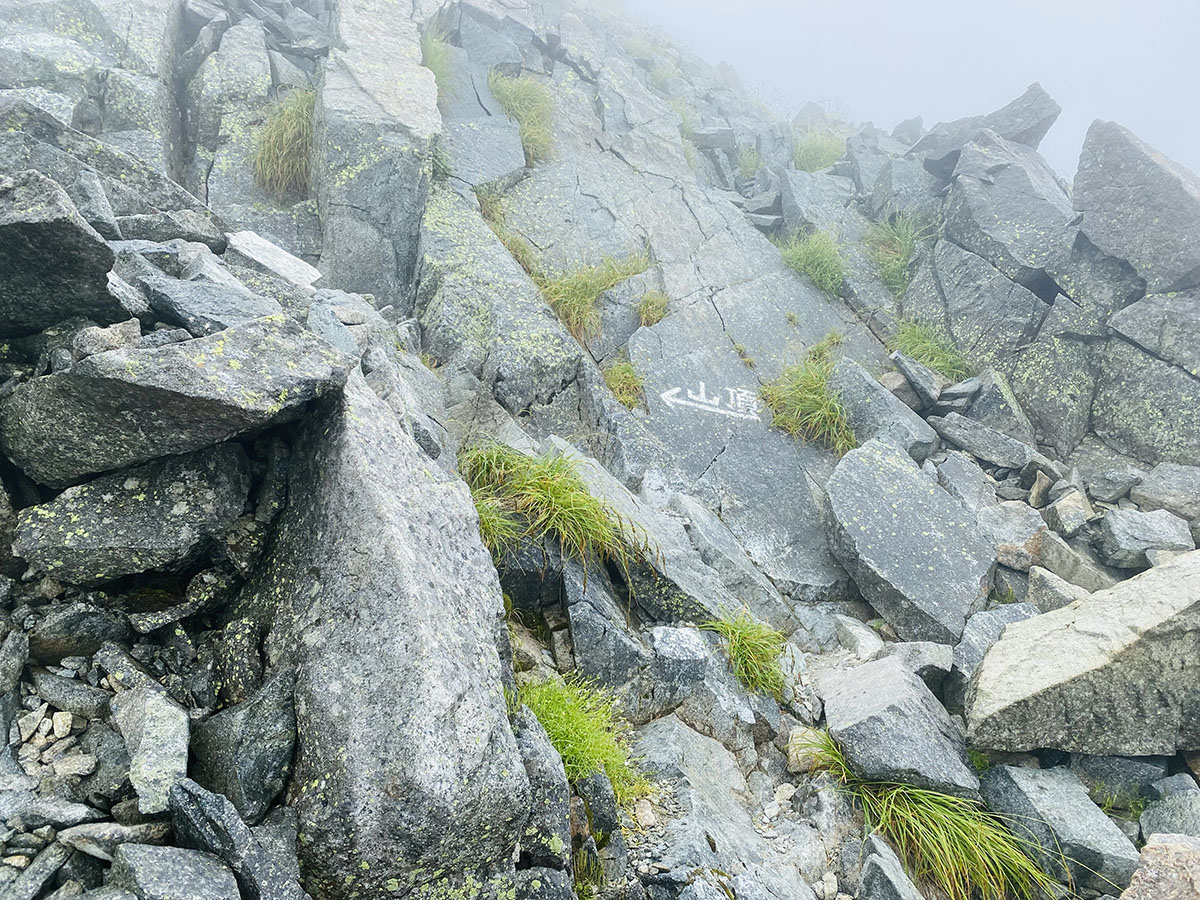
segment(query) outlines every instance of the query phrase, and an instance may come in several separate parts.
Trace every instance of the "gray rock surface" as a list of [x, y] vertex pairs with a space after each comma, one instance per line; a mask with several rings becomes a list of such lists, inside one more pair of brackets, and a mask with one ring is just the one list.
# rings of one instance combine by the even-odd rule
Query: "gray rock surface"
[[1145, 838], [1158, 834], [1177, 834], [1200, 838], [1200, 790], [1191, 790], [1171, 794], [1149, 804], [1138, 820]]
[[871, 851], [862, 868], [862, 890], [859, 896], [861, 900], [924, 900], [924, 896], [912, 882], [894, 851], [876, 836], [871, 838], [868, 845]]
[[1187, 521], [1164, 509], [1147, 512], [1117, 509], [1108, 512], [1101, 521], [1099, 548], [1108, 564], [1121, 568], [1140, 568], [1150, 565], [1146, 555], [1151, 550], [1186, 551], [1196, 549]]
[[1030, 619], [1039, 614], [1037, 608], [1029, 603], [1012, 603], [976, 613], [968, 620], [961, 638], [953, 649], [953, 663], [945, 685], [947, 703], [953, 708], [960, 707], [963, 703], [967, 686], [989, 650], [1000, 638], [1010, 624]]
[[173, 847], [159, 847], [142, 844], [123, 844], [117, 850], [107, 884], [129, 890], [140, 900], [239, 900], [240, 894], [233, 874], [213, 856], [207, 853]]
[[1036, 607], [1039, 613], [1046, 613], [1087, 597], [1090, 592], [1069, 582], [1050, 571], [1039, 566], [1032, 566], [1029, 571], [1029, 585], [1026, 601]]
[[1028, 571], [1032, 565], [1039, 564], [1042, 539], [1047, 527], [1041, 515], [1022, 501], [1010, 500], [983, 506], [977, 513], [980, 526], [990, 537], [995, 548], [996, 558], [1000, 564], [1021, 571]]
[[113, 721], [124, 740], [130, 757], [130, 780], [138, 796], [138, 810], [147, 815], [165, 812], [168, 807], [168, 797], [171, 787], [187, 773], [189, 723], [187, 713], [161, 690], [146, 686], [127, 690], [116, 696], [111, 703]]
[[1139, 858], [1139, 868], [1134, 874], [1128, 888], [1121, 896], [1122, 900], [1189, 900], [1196, 892], [1195, 870], [1200, 863], [1200, 839], [1183, 835], [1161, 834], [1148, 838]]
[[1112, 330], [1149, 353], [1200, 378], [1200, 350], [1196, 348], [1195, 335], [1200, 332], [1200, 303], [1195, 292], [1184, 294], [1153, 294], [1120, 310], [1110, 317], [1109, 325]]
[[837, 363], [829, 380], [829, 387], [836, 392], [846, 412], [846, 418], [860, 444], [875, 439], [893, 443], [920, 463], [936, 445], [938, 435], [922, 419], [853, 360], [844, 358]]
[[1028, 464], [1034, 452], [1031, 446], [992, 429], [987, 426], [952, 411], [946, 417], [932, 416], [927, 420], [944, 439], [983, 460], [997, 466], [1019, 469]]
[[1200, 518], [1200, 466], [1160, 463], [1131, 487], [1129, 497], [1143, 512], [1164, 509], [1188, 520]]

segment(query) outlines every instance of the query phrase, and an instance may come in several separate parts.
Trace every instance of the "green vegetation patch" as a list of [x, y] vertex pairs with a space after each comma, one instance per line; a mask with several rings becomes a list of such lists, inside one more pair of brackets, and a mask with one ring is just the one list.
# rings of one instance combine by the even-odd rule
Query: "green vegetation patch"
[[741, 148], [738, 158], [738, 170], [741, 177], [748, 180], [753, 179], [762, 166], [762, 158], [760, 153], [756, 147], [748, 145]]
[[972, 368], [951, 340], [924, 324], [910, 320], [901, 322], [896, 333], [888, 342], [888, 348], [910, 357], [938, 372], [953, 382], [960, 381], [972, 375]]
[[658, 324], [666, 315], [669, 303], [669, 297], [662, 291], [649, 291], [642, 297], [638, 307], [638, 314], [641, 325], [648, 327]]
[[290, 196], [308, 196], [310, 174], [310, 156], [313, 138], [313, 116], [315, 104], [315, 92], [299, 91], [291, 94], [275, 106], [256, 135], [253, 164], [256, 180], [266, 191], [278, 199]]
[[862, 809], [867, 828], [883, 835], [894, 847], [912, 878], [920, 884], [934, 884], [950, 900], [1028, 900], [1045, 895], [1056, 896], [1057, 884], [1023, 851], [1034, 848], [1007, 828], [1002, 819], [986, 810], [979, 802], [905, 784], [865, 780], [854, 773], [840, 747], [827, 732], [816, 732], [804, 746], [816, 757], [815, 767], [826, 770]]
[[761, 396], [773, 413], [771, 424], [791, 435], [820, 442], [840, 455], [858, 445], [839, 398], [830, 388], [829, 381], [835, 362], [832, 350], [842, 342], [841, 334], [832, 332], [810, 349], [802, 362], [785, 367], [777, 378], [762, 387]]
[[517, 700], [533, 712], [546, 732], [551, 743], [561, 756], [568, 780], [573, 782], [602, 770], [611, 781], [619, 806], [630, 808], [634, 801], [650, 791], [649, 783], [633, 764], [624, 737], [626, 725], [617, 712], [614, 696], [602, 688], [577, 677], [569, 677], [564, 681], [549, 679], [518, 686]]
[[452, 72], [452, 60], [450, 45], [444, 32], [438, 29], [430, 29], [422, 35], [420, 44], [422, 56], [421, 64], [433, 73], [436, 82], [439, 104], [452, 96], [451, 76]]
[[641, 403], [643, 396], [644, 380], [630, 361], [620, 361], [614, 363], [604, 370], [604, 380], [618, 401], [631, 410]]
[[728, 658], [735, 676], [748, 690], [768, 695], [782, 702], [785, 679], [780, 660], [785, 641], [783, 634], [768, 625], [755, 620], [746, 609], [742, 608], [736, 613], [723, 612], [720, 618], [703, 623], [700, 628], [718, 633], [725, 639]]
[[690, 141], [695, 132], [697, 125], [697, 114], [687, 101], [681, 98], [675, 98], [670, 101], [671, 108], [680, 118], [679, 130], [685, 141]]
[[554, 107], [550, 90], [546, 84], [528, 75], [508, 76], [494, 70], [489, 75], [489, 89], [511, 118], [517, 122], [527, 163], [531, 165], [549, 158], [554, 144], [552, 125]]
[[793, 147], [793, 161], [796, 169], [808, 172], [815, 172], [830, 166], [844, 155], [846, 148], [845, 139], [833, 133], [816, 129], [812, 129], [796, 135]]
[[845, 276], [845, 270], [836, 239], [830, 233], [823, 231], [813, 231], [807, 234], [794, 236], [780, 248], [783, 261], [793, 270], [808, 276], [815, 286], [834, 298], [839, 295]]
[[553, 278], [539, 277], [534, 278], [546, 300], [557, 313], [573, 336], [583, 343], [598, 334], [600, 327], [600, 314], [596, 304], [599, 296], [624, 280], [646, 271], [650, 262], [648, 255], [641, 251], [620, 259], [606, 256], [599, 264], [580, 267]]
[[872, 226], [864, 239], [870, 257], [882, 282], [895, 297], [900, 298], [907, 289], [910, 281], [910, 265], [919, 244], [931, 235], [932, 229], [915, 216], [899, 213]]

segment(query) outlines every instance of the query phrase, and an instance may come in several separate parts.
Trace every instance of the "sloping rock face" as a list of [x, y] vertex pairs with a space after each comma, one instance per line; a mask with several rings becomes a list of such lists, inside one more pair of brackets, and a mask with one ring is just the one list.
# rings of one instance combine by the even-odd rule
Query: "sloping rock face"
[[[478, 871], [509, 859], [528, 813], [529, 787], [500, 692], [500, 663], [495, 644], [502, 608], [498, 580], [475, 531], [476, 521], [464, 485], [429, 469], [421, 451], [359, 377], [354, 377], [323, 422], [307, 432], [296, 452], [289, 493], [293, 499], [262, 572], [249, 589], [248, 604], [278, 611], [267, 646], [273, 664], [296, 666], [296, 706], [299, 747], [289, 800], [299, 814], [309, 891], [318, 896], [372, 895], [394, 884], [431, 890], [451, 872]], [[367, 679], [356, 661], [368, 655], [378, 662]], [[401, 729], [377, 728], [382, 721], [404, 722]]]
[[1197, 684], [1200, 673], [1188, 649], [1200, 609], [1200, 552], [1190, 552], [1116, 586], [1036, 618], [1011, 624], [985, 657], [970, 691], [967, 707], [969, 736], [976, 746], [1010, 750], [1050, 747], [1082, 753], [1136, 755], [1169, 754], [1199, 746]]

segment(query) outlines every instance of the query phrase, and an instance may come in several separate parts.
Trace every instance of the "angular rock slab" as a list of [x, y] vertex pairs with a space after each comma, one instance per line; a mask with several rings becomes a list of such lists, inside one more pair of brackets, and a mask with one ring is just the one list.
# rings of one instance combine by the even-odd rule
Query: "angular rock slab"
[[0, 338], [32, 334], [72, 316], [83, 316], [106, 325], [129, 318], [129, 314], [107, 290], [107, 275], [115, 259], [112, 251], [97, 232], [82, 217], [63, 189], [50, 179], [34, 171], [24, 171], [12, 178], [0, 177]]
[[1120, 310], [1109, 319], [1110, 328], [1131, 342], [1157, 357], [1185, 370], [1195, 377], [1200, 378], [1200, 291], [1186, 294], [1151, 295]]
[[130, 780], [138, 795], [138, 810], [144, 814], [155, 814], [167, 811], [170, 788], [179, 780], [185, 777], [187, 768], [189, 721], [186, 712], [156, 685], [133, 688], [118, 695], [111, 701], [112, 718], [125, 741], [130, 757]]
[[163, 459], [70, 488], [48, 503], [20, 511], [14, 550], [36, 570], [73, 584], [95, 584], [124, 575], [152, 570], [175, 569], [190, 562], [228, 529], [243, 510], [250, 487], [249, 463], [240, 445], [224, 444], [194, 453]]
[[1142, 568], [1150, 564], [1146, 553], [1156, 550], [1183, 552], [1194, 550], [1195, 546], [1187, 521], [1164, 509], [1145, 512], [1129, 509], [1117, 509], [1107, 512], [1101, 523], [1099, 542], [1100, 550], [1107, 563], [1118, 568]]
[[1026, 851], [1047, 873], [1064, 882], [1070, 877], [1075, 886], [1105, 892], [1119, 890], [1128, 884], [1137, 864], [1137, 851], [1125, 835], [1089, 798], [1086, 788], [1072, 772], [1065, 768], [1041, 769], [995, 766], [982, 777], [982, 792], [988, 808], [999, 815], [1013, 832], [1026, 843]]
[[1149, 836], [1141, 852], [1138, 868], [1120, 900], [1193, 900], [1200, 892], [1200, 838], [1171, 834]]
[[1073, 188], [1074, 208], [1083, 213], [1082, 231], [1092, 243], [1108, 254], [1127, 260], [1146, 281], [1150, 293], [1166, 293], [1200, 286], [1200, 176], [1162, 155], [1117, 123], [1098, 120], [1091, 125], [1084, 142]]
[[237, 883], [229, 869], [213, 856], [203, 852], [172, 847], [162, 847], [143, 844], [123, 844], [117, 850], [107, 883], [112, 886], [129, 890], [140, 900], [239, 900], [240, 896]]
[[390, 885], [438, 890], [464, 875], [510, 859], [529, 812], [529, 784], [506, 713], [496, 641], [502, 636], [502, 599], [493, 564], [478, 535], [478, 525], [466, 485], [433, 467], [388, 406], [355, 373], [343, 393], [314, 415], [300, 436], [292, 458], [287, 508], [280, 520], [272, 548], [239, 602], [260, 621], [275, 617], [267, 648], [272, 667], [295, 666], [298, 743], [288, 803], [300, 814], [301, 856], [311, 877], [306, 886], [315, 897], [382, 896]]
[[325, 342], [282, 317], [268, 317], [207, 337], [153, 349], [121, 349], [87, 357], [65, 372], [24, 383], [0, 403], [0, 448], [35, 480], [51, 486], [63, 487], [90, 474], [133, 465], [164, 455], [182, 453], [224, 441], [243, 432], [296, 419], [311, 400], [337, 390], [343, 384], [350, 361]]
[[855, 773], [870, 780], [898, 781], [960, 796], [976, 797], [980, 783], [966, 760], [965, 742], [959, 729], [925, 683], [893, 656], [846, 670], [832, 670], [819, 679], [819, 691], [822, 698], [830, 735], [838, 742]]
[[889, 444], [873, 441], [845, 455], [827, 485], [829, 544], [835, 556], [845, 567], [864, 596], [904, 639], [956, 644], [969, 614], [982, 605], [990, 590], [995, 553], [990, 540], [977, 525], [973, 514], [920, 471], [906, 454]]
[[838, 393], [839, 399], [846, 411], [847, 420], [859, 442], [877, 439], [895, 444], [920, 463], [937, 444], [937, 434], [924, 420], [876, 380], [859, 364], [848, 358], [843, 358], [835, 366], [829, 381], [830, 388]]
[[987, 654], [970, 689], [967, 702], [968, 734], [973, 746], [1004, 750], [1050, 748], [1100, 755], [1173, 755], [1178, 749], [1200, 747], [1200, 668], [1195, 657], [1194, 636], [1200, 624], [1200, 552], [1193, 551], [1112, 587], [1030, 620], [1011, 624]]

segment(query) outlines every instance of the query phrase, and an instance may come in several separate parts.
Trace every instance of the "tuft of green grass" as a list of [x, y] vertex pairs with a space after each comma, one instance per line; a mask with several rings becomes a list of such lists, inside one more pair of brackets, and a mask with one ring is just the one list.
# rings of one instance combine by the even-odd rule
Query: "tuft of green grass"
[[254, 172], [257, 181], [267, 192], [279, 199], [292, 195], [306, 196], [309, 189], [309, 161], [313, 138], [313, 116], [315, 104], [315, 92], [298, 90], [277, 104], [255, 136]]
[[785, 367], [778, 377], [761, 388], [761, 396], [773, 413], [771, 424], [791, 435], [817, 441], [841, 455], [858, 445], [839, 398], [831, 389], [828, 384], [834, 365], [833, 350], [843, 339], [837, 332], [832, 332], [809, 350], [802, 362]]
[[814, 129], [796, 135], [793, 147], [793, 161], [796, 169], [808, 172], [815, 172], [830, 166], [844, 155], [846, 147], [845, 139], [833, 133]]
[[573, 887], [577, 900], [594, 900], [605, 886], [607, 881], [602, 864], [597, 854], [589, 848], [581, 847], [572, 851], [572, 865]]
[[434, 148], [431, 157], [431, 176], [434, 181], [441, 182], [448, 180], [452, 173], [451, 165], [449, 156], [443, 147], [439, 146]]
[[661, 64], [654, 67], [650, 72], [648, 77], [650, 85], [656, 90], [662, 93], [668, 93], [671, 79], [675, 76], [676, 72], [672, 66]]
[[446, 34], [439, 29], [432, 28], [422, 35], [420, 43], [422, 57], [421, 64], [432, 72], [435, 78], [439, 104], [452, 97], [452, 89], [450, 79], [452, 72], [452, 59]]
[[481, 216], [501, 242], [526, 273], [536, 282], [540, 281], [543, 277], [537, 253], [524, 237], [507, 226], [503, 198], [499, 193], [489, 190], [477, 190], [476, 196], [480, 206]]
[[1146, 799], [1139, 794], [1137, 786], [1133, 785], [1124, 790], [1117, 790], [1107, 793], [1100, 798], [1099, 807], [1108, 817], [1133, 822], [1138, 822], [1147, 805]]
[[604, 371], [604, 380], [618, 401], [632, 411], [642, 401], [644, 381], [630, 361], [620, 361], [614, 363]]
[[522, 530], [520, 521], [504, 504], [499, 497], [484, 494], [475, 498], [475, 505], [479, 520], [480, 533], [484, 544], [495, 558], [499, 558], [517, 543], [521, 535]]
[[601, 316], [595, 304], [601, 294], [623, 281], [645, 271], [649, 266], [649, 258], [645, 251], [639, 251], [621, 259], [606, 256], [598, 265], [587, 265], [552, 278], [534, 276], [543, 295], [574, 337], [582, 343], [599, 334]]
[[528, 75], [507, 76], [494, 69], [489, 75], [488, 84], [490, 90], [511, 118], [517, 122], [527, 163], [531, 165], [549, 158], [554, 144], [552, 125], [554, 107], [550, 90], [546, 84]]
[[835, 239], [829, 232], [814, 231], [804, 235], [797, 235], [781, 246], [781, 254], [784, 262], [795, 271], [806, 274], [819, 289], [834, 297], [839, 295], [845, 276], [844, 265]]
[[756, 362], [754, 358], [750, 356], [744, 345], [738, 343], [734, 345], [734, 349], [743, 363], [749, 368], [754, 369], [756, 366]]
[[726, 640], [726, 651], [735, 677], [750, 691], [762, 693], [782, 702], [785, 679], [780, 660], [785, 641], [781, 633], [768, 625], [758, 621], [744, 607], [736, 613], [723, 611], [720, 618], [702, 623], [700, 628], [720, 634]]
[[690, 139], [685, 136], [682, 141], [683, 153], [687, 164], [693, 172], [698, 173], [703, 169], [698, 150]]
[[990, 769], [992, 764], [989, 758], [982, 752], [968, 746], [967, 751], [968, 758], [974, 770], [981, 775]]
[[670, 101], [671, 108], [680, 118], [679, 131], [685, 141], [690, 141], [695, 132], [697, 125], [697, 116], [695, 111], [685, 99], [675, 98]]
[[624, 737], [626, 725], [617, 711], [615, 696], [601, 687], [575, 676], [560, 681], [553, 679], [522, 684], [518, 687], [517, 700], [531, 710], [544, 728], [551, 743], [561, 756], [568, 780], [573, 782], [602, 770], [611, 781], [619, 806], [628, 809], [640, 797], [650, 792], [649, 782], [633, 765]]
[[642, 326], [652, 326], [659, 323], [665, 316], [668, 308], [669, 298], [663, 291], [650, 291], [645, 294], [639, 303], [638, 310], [639, 319]]
[[[470, 490], [479, 515], [485, 543], [496, 555], [510, 542], [525, 536], [537, 542], [547, 537], [559, 541], [564, 558], [579, 560], [586, 567], [592, 559], [611, 560], [627, 571], [636, 554], [648, 552], [648, 538], [604, 501], [591, 495], [571, 459], [559, 454], [529, 456], [498, 442], [488, 442], [464, 448], [458, 456], [459, 469]], [[510, 518], [516, 532], [498, 519], [501, 512]]]
[[748, 180], [754, 178], [762, 165], [762, 161], [761, 154], [755, 146], [747, 145], [741, 148], [738, 158], [738, 170], [741, 177]]
[[930, 236], [932, 230], [917, 217], [904, 213], [899, 213], [871, 226], [864, 240], [870, 257], [882, 282], [895, 297], [901, 297], [907, 289], [911, 278], [909, 268], [918, 245]]
[[816, 756], [816, 767], [827, 771], [862, 809], [867, 828], [878, 832], [892, 843], [910, 875], [920, 884], [933, 884], [951, 900], [1033, 900], [1044, 895], [1057, 896], [1058, 883], [1039, 868], [1025, 851], [1034, 849], [1028, 840], [1017, 837], [1000, 817], [989, 812], [979, 802], [901, 783], [865, 780], [854, 773], [840, 747], [827, 732], [816, 732], [805, 746]]
[[952, 341], [928, 326], [918, 322], [909, 320], [901, 322], [895, 335], [886, 344], [890, 350], [897, 351], [918, 361], [954, 382], [965, 379], [973, 373], [971, 367]]

